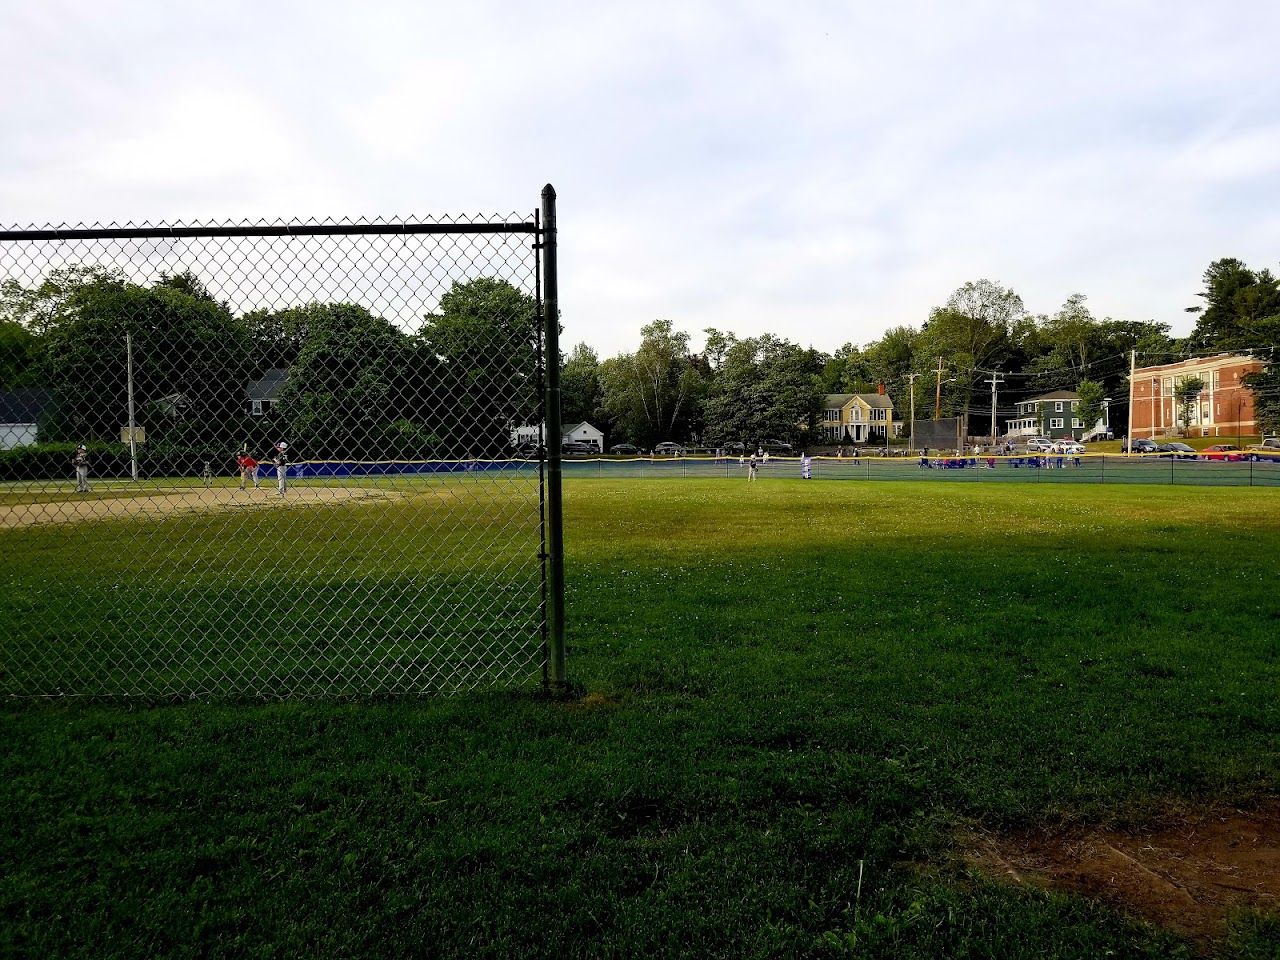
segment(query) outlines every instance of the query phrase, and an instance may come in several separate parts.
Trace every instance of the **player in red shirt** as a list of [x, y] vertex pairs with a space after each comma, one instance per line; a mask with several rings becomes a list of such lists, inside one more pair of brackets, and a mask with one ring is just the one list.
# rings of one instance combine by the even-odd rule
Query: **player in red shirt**
[[259, 488], [259, 462], [247, 453], [242, 453], [235, 458], [240, 470], [240, 490], [245, 490], [247, 481], [251, 479], [255, 489]]

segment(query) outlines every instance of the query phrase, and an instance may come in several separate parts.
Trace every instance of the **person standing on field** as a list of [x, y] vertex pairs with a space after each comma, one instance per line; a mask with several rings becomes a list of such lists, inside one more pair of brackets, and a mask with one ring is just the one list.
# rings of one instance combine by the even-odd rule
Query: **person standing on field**
[[748, 464], [748, 481], [752, 482], [756, 480], [757, 472], [757, 458], [755, 454], [752, 454]]
[[237, 456], [236, 461], [240, 470], [240, 484], [239, 489], [242, 491], [246, 490], [247, 481], [251, 480], [255, 489], [259, 488], [259, 462], [246, 452]]
[[76, 493], [86, 493], [90, 492], [88, 477], [89, 462], [86, 444], [79, 444], [72, 459], [72, 463], [76, 478]]
[[272, 461], [276, 469], [278, 481], [278, 492], [281, 497], [285, 497], [287, 485], [288, 447], [284, 441], [280, 441], [275, 445], [273, 459]]
[[801, 462], [801, 477], [806, 480], [811, 479], [812, 474], [811, 469], [812, 462], [810, 456], [806, 453], [802, 455]]

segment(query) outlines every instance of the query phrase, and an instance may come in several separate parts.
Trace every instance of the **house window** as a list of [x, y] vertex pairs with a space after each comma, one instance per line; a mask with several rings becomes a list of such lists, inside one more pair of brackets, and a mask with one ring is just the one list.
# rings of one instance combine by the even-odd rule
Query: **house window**
[[1083, 428], [1084, 424], [1079, 418], [1072, 418], [1072, 425], [1073, 429], [1078, 429]]
[[252, 402], [252, 416], [263, 416], [263, 401], [254, 399]]
[[1219, 371], [1216, 370], [1211, 373], [1211, 390], [1215, 391], [1219, 389]]
[[1052, 418], [1050, 422], [1051, 429], [1062, 429], [1064, 425], [1064, 418]]
[[1078, 409], [1078, 401], [1071, 401], [1071, 411], [1074, 412]]
[[825, 412], [825, 418], [827, 422], [838, 422], [840, 418], [840, 409], [827, 409]]
[[1055, 409], [1054, 407], [1055, 412], [1063, 412], [1064, 407], [1062, 401], [1056, 401], [1055, 404]]

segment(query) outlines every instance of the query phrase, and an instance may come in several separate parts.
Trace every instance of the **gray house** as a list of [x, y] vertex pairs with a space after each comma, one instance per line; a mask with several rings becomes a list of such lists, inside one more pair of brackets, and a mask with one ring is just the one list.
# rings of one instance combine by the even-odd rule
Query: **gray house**
[[1011, 439], [1033, 436], [1044, 436], [1054, 440], [1063, 439], [1081, 440], [1083, 437], [1106, 431], [1104, 420], [1087, 425], [1078, 417], [1079, 393], [1060, 389], [1016, 404], [1017, 412], [1007, 425], [1007, 436]]
[[262, 377], [248, 384], [245, 393], [248, 412], [255, 417], [262, 416], [270, 412], [277, 402], [280, 394], [287, 383], [289, 376], [288, 368], [273, 368], [266, 371]]
[[51, 406], [52, 394], [47, 388], [33, 387], [0, 392], [0, 450], [38, 443], [39, 422], [45, 411]]

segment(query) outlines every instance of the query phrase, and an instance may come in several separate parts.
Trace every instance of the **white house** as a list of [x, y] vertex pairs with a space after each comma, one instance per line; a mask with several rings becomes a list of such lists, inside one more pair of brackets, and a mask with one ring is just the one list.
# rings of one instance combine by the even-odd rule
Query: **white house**
[[604, 452], [604, 433], [586, 421], [571, 425], [564, 425], [562, 433], [562, 442], [579, 442], [593, 447], [598, 452]]
[[[574, 441], [583, 443], [593, 447], [598, 452], [604, 452], [604, 433], [586, 421], [575, 424], [562, 425], [562, 444]], [[526, 443], [536, 444], [540, 442], [541, 428], [537, 425], [524, 425], [511, 428], [511, 442], [513, 447]]]
[[38, 421], [51, 400], [49, 391], [42, 388], [22, 388], [0, 393], [0, 450], [38, 443]]

